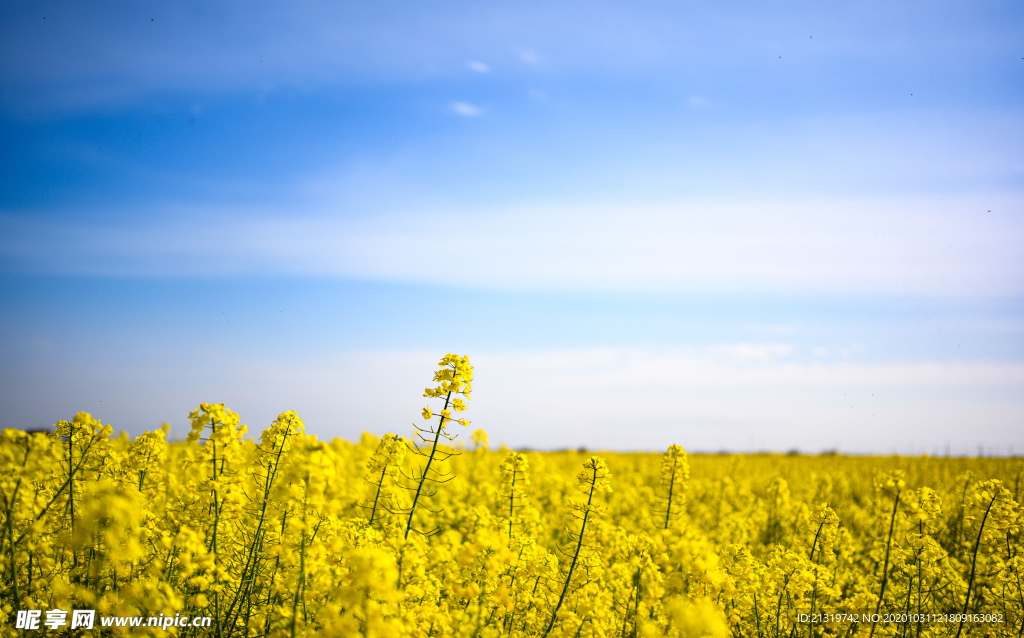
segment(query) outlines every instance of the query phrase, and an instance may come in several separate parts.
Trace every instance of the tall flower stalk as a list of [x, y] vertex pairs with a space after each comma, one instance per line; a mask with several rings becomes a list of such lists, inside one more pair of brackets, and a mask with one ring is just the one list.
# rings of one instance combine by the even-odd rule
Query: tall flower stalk
[[570, 563], [566, 572], [563, 586], [547, 627], [543, 635], [548, 636], [556, 623], [558, 612], [565, 601], [581, 558], [581, 553], [587, 533], [587, 525], [591, 517], [600, 513], [603, 509], [594, 499], [596, 492], [612, 492], [608, 479], [610, 473], [604, 459], [594, 456], [584, 463], [584, 468], [577, 476], [577, 489], [588, 495], [586, 502], [570, 501], [573, 518], [580, 521], [579, 531], [575, 532], [570, 529], [568, 533], [571, 542], [575, 544]]
[[882, 491], [893, 495], [893, 505], [885, 547], [884, 559], [882, 569], [882, 580], [869, 635], [869, 638], [874, 636], [876, 625], [874, 618], [877, 618], [884, 600], [885, 592], [888, 581], [888, 572], [893, 533], [897, 513], [901, 495], [905, 485], [902, 471], [897, 470], [882, 479], [880, 485]]
[[661, 473], [661, 482], [667, 493], [663, 498], [665, 510], [664, 518], [660, 522], [662, 528], [667, 530], [673, 522], [681, 516], [683, 507], [685, 503], [685, 488], [690, 475], [690, 469], [686, 453], [681, 446], [674, 444], [667, 449], [662, 458]]
[[393, 512], [391, 486], [394, 482], [403, 462], [406, 449], [404, 436], [388, 433], [383, 436], [367, 466], [368, 472], [363, 481], [370, 486], [373, 493], [372, 504], [364, 507], [370, 510], [369, 521], [370, 526], [380, 521], [384, 512]]
[[526, 495], [525, 487], [530, 484], [528, 460], [521, 452], [509, 452], [501, 466], [502, 479], [501, 508], [508, 512], [508, 536], [510, 547], [513, 536], [513, 526], [516, 519], [516, 510], [523, 507], [523, 500]]
[[292, 439], [304, 436], [304, 424], [295, 411], [288, 411], [281, 414], [262, 435], [260, 444], [256, 446], [252, 475], [258, 494], [258, 500], [253, 502], [251, 513], [257, 522], [248, 545], [238, 587], [226, 612], [226, 634], [230, 636], [241, 618], [243, 628], [252, 611], [254, 592], [266, 558], [263, 554], [268, 520], [268, 506], [274, 484], [280, 470], [284, 452], [291, 448]]
[[[415, 486], [412, 503], [408, 509], [404, 537], [408, 537], [413, 528], [414, 515], [421, 500], [436, 493], [436, 485], [455, 478], [448, 472], [439, 470], [436, 464], [446, 461], [453, 453], [442, 450], [440, 446], [442, 438], [451, 443], [457, 436], [446, 431], [447, 423], [453, 420], [452, 411], [462, 413], [467, 407], [463, 399], [469, 401], [474, 370], [469, 363], [468, 355], [447, 354], [440, 360], [433, 379], [437, 386], [426, 388], [423, 397], [444, 399], [444, 405], [438, 416], [439, 420], [436, 426], [432, 425], [426, 428], [415, 427], [419, 442], [414, 445], [413, 452], [425, 459], [425, 464], [416, 476], [408, 477]], [[421, 414], [425, 420], [431, 421], [435, 415], [429, 407], [424, 407]], [[453, 419], [461, 425], [468, 426], [469, 421], [462, 419]], [[431, 535], [440, 529], [434, 528], [421, 534]]]
[[[191, 430], [187, 438], [188, 444], [202, 439], [205, 431], [209, 426], [209, 434], [204, 442], [202, 455], [209, 463], [209, 471], [204, 482], [210, 498], [207, 518], [212, 519], [207, 550], [213, 557], [214, 568], [212, 574], [213, 611], [215, 615], [214, 634], [217, 638], [224, 636], [227, 629], [223, 613], [226, 602], [226, 593], [233, 583], [225, 582], [224, 551], [234, 540], [227, 523], [241, 514], [243, 494], [242, 479], [238, 466], [245, 462], [241, 443], [247, 427], [240, 423], [239, 415], [221, 404], [203, 403], [190, 414]], [[227, 537], [222, 535], [222, 527]]]

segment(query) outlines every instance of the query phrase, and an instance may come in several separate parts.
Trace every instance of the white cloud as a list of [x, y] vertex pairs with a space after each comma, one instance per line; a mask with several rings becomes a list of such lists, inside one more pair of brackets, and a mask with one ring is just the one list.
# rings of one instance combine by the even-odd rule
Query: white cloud
[[467, 63], [468, 68], [474, 71], [479, 73], [484, 74], [490, 73], [491, 67], [483, 62], [474, 60]]
[[705, 97], [701, 96], [691, 96], [687, 99], [687, 103], [691, 106], [700, 108], [701, 107], [705, 107], [711, 104], [710, 100]]
[[781, 357], [794, 353], [795, 347], [788, 344], [756, 344], [742, 343], [736, 344], [717, 346], [713, 347], [710, 352], [721, 355], [727, 355], [732, 358], [740, 360], [766, 360], [777, 357]]
[[528, 64], [532, 64], [537, 63], [540, 59], [538, 54], [535, 51], [528, 49], [519, 52], [519, 57], [521, 61]]
[[[685, 202], [652, 206], [602, 204], [436, 212], [409, 206], [408, 212], [341, 218], [318, 213], [264, 209], [211, 210], [168, 207], [144, 211], [132, 225], [57, 223], [26, 217], [0, 216], [0, 254], [15, 270], [123, 275], [228, 274], [247, 270], [264, 274], [307, 274], [499, 289], [689, 291], [734, 293], [747, 291], [828, 294], [903, 294], [945, 297], [1021, 295], [1024, 291], [1024, 230], [1012, 215], [964, 214], [974, 200], [898, 199], [839, 202], [765, 203]], [[462, 260], [474, 267], [451, 269], [436, 259], [437, 246], [457, 246]], [[81, 257], [74, 260], [52, 260], [46, 256], [68, 252]], [[1003, 201], [1002, 210], [1020, 208], [1014, 201]], [[325, 202], [323, 208], [336, 211], [339, 206]]]
[[465, 102], [457, 101], [452, 103], [451, 108], [456, 114], [467, 117], [476, 117], [482, 115], [482, 109], [474, 105]]

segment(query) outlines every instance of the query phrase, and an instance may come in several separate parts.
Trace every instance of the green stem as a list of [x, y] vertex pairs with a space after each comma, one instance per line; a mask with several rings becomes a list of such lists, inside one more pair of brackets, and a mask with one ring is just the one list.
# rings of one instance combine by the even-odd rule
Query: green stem
[[[410, 510], [404, 537], [407, 539], [412, 527], [414, 512], [426, 480], [428, 471], [435, 456], [440, 437], [444, 427], [445, 416], [442, 413], [440, 420], [435, 436], [427, 463], [420, 477], [416, 492]], [[449, 390], [443, 409], [447, 411], [452, 392]]]
[[777, 604], [776, 617], [776, 621], [775, 632], [776, 636], [780, 635], [780, 627], [781, 605], [783, 597], [787, 592], [788, 582], [790, 575], [786, 575], [783, 584], [783, 588], [779, 595], [779, 599]]
[[[272, 621], [274, 608], [279, 600], [279, 595], [273, 592], [272, 588], [267, 587], [267, 597], [265, 603], [266, 607], [270, 610], [266, 616], [264, 626], [264, 635], [269, 634]], [[281, 528], [279, 535], [279, 544], [283, 543], [287, 520], [290, 510], [286, 509], [282, 515]], [[280, 568], [280, 553], [275, 559], [274, 567], [268, 576], [268, 582], [272, 582]]]
[[633, 620], [633, 630], [632, 637], [636, 638], [638, 631], [637, 621], [638, 615], [638, 610], [642, 587], [641, 574], [642, 567], [638, 567], [635, 577], [636, 596], [634, 601]]
[[[290, 433], [290, 428], [284, 432], [284, 436], [278, 448], [275, 441], [276, 453], [272, 469], [268, 467], [261, 506], [260, 516], [246, 563], [243, 569], [240, 585], [226, 615], [231, 621], [228, 625], [227, 635], [230, 636], [238, 619], [237, 615], [232, 616], [236, 606], [239, 602], [244, 589], [247, 599], [251, 596], [258, 560], [258, 556], [262, 549], [263, 539], [265, 535], [264, 527], [266, 516], [266, 510], [271, 488], [274, 482], [280, 463], [280, 459], [287, 439]], [[241, 613], [241, 605], [239, 605], [239, 613]]]
[[[73, 452], [73, 440], [74, 426], [72, 421], [69, 424], [68, 451], [69, 477], [69, 490], [70, 496], [69, 500], [71, 524], [71, 533], [74, 537], [75, 525], [74, 496], [74, 489]], [[77, 554], [76, 561], [77, 563]]]
[[921, 538], [922, 546], [922, 550], [914, 557], [917, 564], [917, 610], [918, 620], [916, 624], [916, 635], [919, 638], [920, 634], [922, 621], [920, 620], [921, 612], [922, 568], [922, 563], [920, 556], [923, 551], [924, 545], [924, 536], [923, 521], [919, 521], [919, 534]]
[[[214, 522], [212, 538], [212, 545], [214, 557], [215, 575], [217, 572], [216, 568], [218, 561], [218, 538], [219, 516], [220, 511], [218, 490], [214, 486], [213, 493]], [[211, 433], [210, 442], [213, 446], [212, 451], [212, 478], [215, 484], [218, 478], [217, 471], [216, 428], [215, 422], [211, 421]], [[214, 605], [216, 617], [216, 627], [215, 634], [217, 638], [221, 638], [222, 634], [222, 625], [220, 609], [220, 598], [219, 591], [214, 591]], [[219, 584], [219, 578], [215, 577], [215, 582]]]
[[759, 612], [756, 592], [753, 593], [754, 611], [755, 620], [757, 632], [759, 638], [763, 635], [762, 634], [760, 624], [760, 616]]
[[[890, 553], [891, 541], [894, 527], [894, 523], [901, 492], [897, 492], [894, 501], [894, 505], [891, 517], [889, 531], [887, 541], [883, 567], [882, 582], [879, 597], [874, 614], [876, 617], [882, 604], [887, 583], [887, 570]], [[874, 632], [876, 627], [876, 623], [873, 619], [869, 636], [869, 638], [873, 637]]]
[[9, 555], [15, 602], [15, 608], [19, 610], [21, 605], [16, 560], [14, 549], [13, 524], [12, 525], [14, 501], [21, 484], [20, 478], [12, 495], [11, 501], [7, 501], [6, 495], [4, 497], [6, 508], [6, 527], [9, 543]]
[[300, 546], [300, 572], [292, 607], [291, 638], [295, 638], [296, 631], [298, 602], [302, 591], [304, 587], [305, 567], [306, 531], [305, 533], [306, 505], [304, 501], [303, 508], [302, 528]]
[[382, 468], [380, 477], [378, 482], [371, 514], [369, 521], [370, 526], [372, 526], [375, 519], [375, 515], [382, 489], [382, 485], [386, 475], [388, 467], [387, 459], [383, 468]]
[[[812, 547], [809, 556], [809, 560], [813, 565], [813, 558], [818, 538], [825, 522], [825, 518], [824, 516], [816, 531], [815, 537], [812, 542]], [[809, 613], [813, 616], [815, 607], [817, 588], [817, 571], [815, 571], [815, 583], [812, 592], [810, 603], [810, 609]], [[808, 636], [813, 635], [813, 625], [808, 623]]]
[[990, 510], [997, 496], [995, 493], [987, 507], [980, 525], [978, 534], [974, 548], [972, 557], [971, 568], [963, 609], [961, 613], [961, 618], [956, 635], [956, 638], [960, 636], [964, 622], [964, 616], [966, 615], [971, 595], [976, 569], [976, 560], [985, 523]]
[[666, 516], [664, 524], [664, 529], [667, 530], [669, 526], [672, 504], [675, 476], [675, 469], [678, 462], [678, 457], [673, 457], [673, 465], [668, 495], [668, 501], [666, 511]]
[[510, 491], [510, 509], [509, 532], [509, 538], [510, 544], [512, 539], [514, 509], [515, 488], [516, 472], [515, 465], [513, 467], [512, 481]]
[[577, 541], [577, 545], [566, 578], [560, 597], [552, 613], [551, 619], [548, 626], [543, 635], [546, 638], [553, 628], [558, 612], [565, 599], [573, 574], [580, 552], [585, 531], [586, 524], [590, 513], [592, 500], [598, 478], [597, 476], [598, 470], [596, 466], [594, 468], [594, 476], [588, 496], [587, 506], [585, 511]]

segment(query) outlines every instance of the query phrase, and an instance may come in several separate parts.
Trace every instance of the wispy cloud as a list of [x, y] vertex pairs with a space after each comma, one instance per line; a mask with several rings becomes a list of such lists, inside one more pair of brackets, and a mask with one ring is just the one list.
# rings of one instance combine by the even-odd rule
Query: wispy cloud
[[706, 107], [710, 105], [711, 103], [709, 99], [705, 97], [701, 96], [691, 96], [687, 99], [687, 103], [691, 106], [699, 108]]
[[481, 108], [469, 103], [460, 101], [456, 101], [451, 104], [452, 111], [460, 116], [469, 117], [476, 117], [482, 115], [483, 111]]
[[540, 60], [540, 56], [537, 52], [530, 49], [526, 49], [519, 53], [519, 59], [523, 62], [529, 64], [535, 64]]
[[492, 69], [489, 65], [483, 62], [474, 60], [467, 63], [468, 68], [478, 73], [485, 74], [490, 73]]
[[[964, 217], [964, 201], [885, 198], [850, 202], [755, 203], [695, 201], [646, 206], [602, 204], [436, 212], [407, 204], [409, 211], [352, 217], [326, 216], [317, 210], [334, 208], [326, 202], [304, 212], [238, 208], [225, 210], [172, 207], [151, 210], [141, 221], [128, 224], [53, 222], [12, 215], [0, 217], [0, 257], [14, 270], [104, 274], [226, 274], [244, 271], [321, 275], [500, 289], [622, 290], [732, 292], [770, 291], [839, 294], [905, 294], [943, 297], [1024, 295], [1024, 229], [1011, 215], [978, 213]], [[458, 246], [461, 258], [474, 267], [452, 269], [436, 260], [436, 249], [443, 245]], [[76, 260], [51, 260], [49, 254], [79, 254]]]
[[742, 343], [736, 344], [714, 346], [708, 350], [711, 354], [725, 355], [737, 360], [746, 360], [763, 361], [788, 355], [794, 352], [794, 346], [789, 344], [759, 344]]

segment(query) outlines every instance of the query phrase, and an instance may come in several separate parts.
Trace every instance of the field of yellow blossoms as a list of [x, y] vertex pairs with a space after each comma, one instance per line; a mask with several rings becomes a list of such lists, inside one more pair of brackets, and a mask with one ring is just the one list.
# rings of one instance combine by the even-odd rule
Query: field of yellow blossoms
[[[167, 442], [166, 428], [130, 439], [82, 412], [47, 435], [6, 429], [0, 440], [0, 635], [357, 636], [398, 637], [596, 636], [611, 637], [704, 636], [785, 637], [826, 636], [1020, 636], [1024, 633], [1020, 493], [1024, 463], [1018, 458], [849, 457], [836, 455], [692, 455], [674, 444], [664, 453], [519, 452], [489, 449], [486, 435], [461, 418], [468, 405], [473, 374], [467, 357], [444, 356], [412, 436], [366, 434], [357, 443], [309, 436], [296, 412], [284, 412], [253, 441], [235, 413], [221, 404], [202, 404], [191, 415], [192, 431], [184, 442]], [[16, 628], [19, 611], [91, 609], [100, 615], [211, 617], [212, 626]]]

